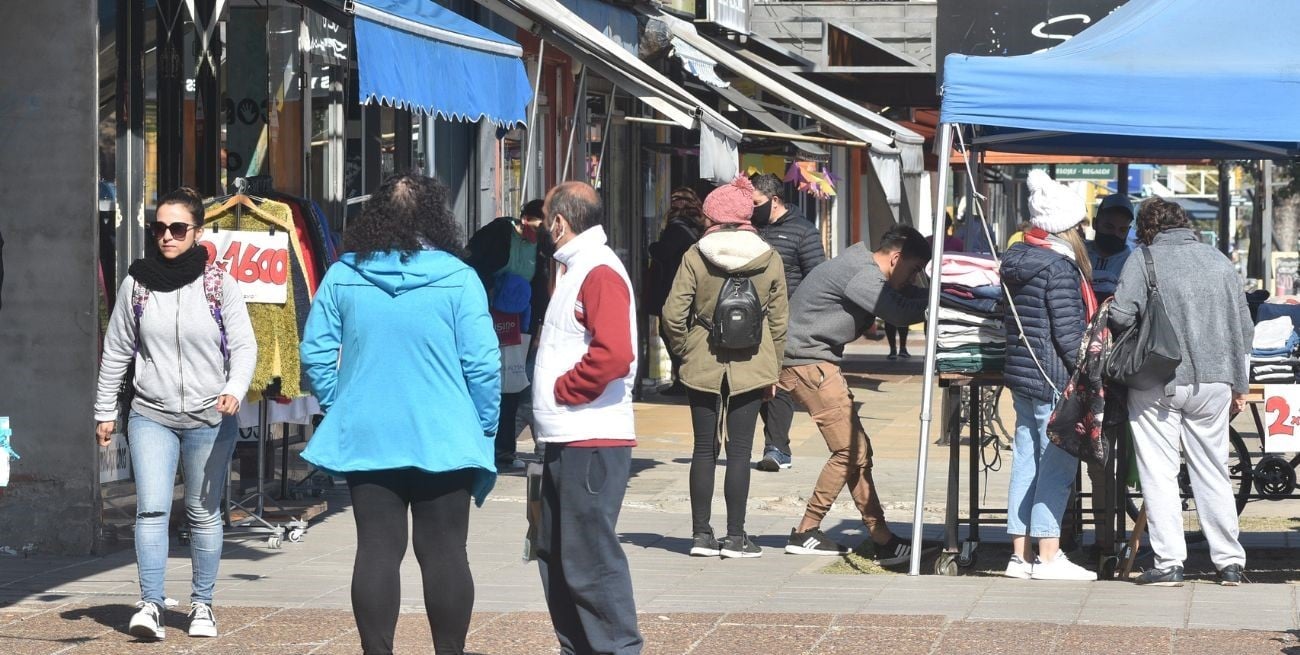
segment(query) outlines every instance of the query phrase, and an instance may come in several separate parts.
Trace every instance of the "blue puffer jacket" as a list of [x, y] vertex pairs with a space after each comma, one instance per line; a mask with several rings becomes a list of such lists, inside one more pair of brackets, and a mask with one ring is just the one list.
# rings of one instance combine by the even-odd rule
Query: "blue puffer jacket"
[[[1046, 402], [1052, 402], [1054, 391], [1063, 392], [1076, 364], [1076, 359], [1086, 325], [1085, 307], [1081, 291], [1081, 272], [1070, 259], [1048, 249], [1017, 242], [1002, 258], [1001, 273], [1003, 283], [1008, 287], [1024, 328], [1026, 339], [1021, 339], [1020, 330], [1013, 315], [1008, 312], [1005, 323], [1007, 332], [1007, 357], [1004, 376], [1006, 386], [1013, 391]], [[1026, 340], [1042, 366], [1041, 372], [1026, 346]], [[1051, 378], [1051, 385], [1044, 379], [1043, 370]]]

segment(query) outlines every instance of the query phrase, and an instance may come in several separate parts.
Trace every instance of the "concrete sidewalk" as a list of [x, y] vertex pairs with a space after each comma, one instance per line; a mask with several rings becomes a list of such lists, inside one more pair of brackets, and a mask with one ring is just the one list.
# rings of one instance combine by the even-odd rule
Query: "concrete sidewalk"
[[[652, 653], [842, 653], [870, 648], [881, 652], [942, 653], [1300, 653], [1295, 637], [1300, 561], [1290, 547], [1294, 531], [1245, 535], [1251, 579], [1271, 582], [1234, 588], [1216, 587], [1205, 553], [1194, 548], [1188, 574], [1199, 579], [1180, 589], [1141, 588], [1125, 582], [1065, 583], [1009, 580], [997, 576], [1008, 552], [1002, 528], [986, 527], [977, 564], [966, 577], [909, 576], [871, 568], [872, 575], [854, 574], [834, 558], [787, 556], [781, 550], [825, 457], [825, 447], [806, 415], [797, 416], [793, 433], [795, 468], [777, 473], [754, 472], [747, 528], [766, 552], [759, 560], [725, 560], [689, 558], [690, 525], [687, 477], [691, 439], [686, 405], [657, 400], [637, 406], [640, 441], [620, 525], [649, 647]], [[255, 653], [350, 653], [358, 650], [350, 613], [349, 589], [355, 539], [346, 489], [326, 493], [332, 509], [313, 523], [304, 541], [271, 551], [259, 537], [229, 535], [216, 596], [224, 639], [193, 643], [178, 629], [162, 645], [129, 644], [123, 629], [138, 593], [132, 550], [91, 558], [0, 558], [0, 654], [156, 652]], [[472, 514], [469, 551], [476, 582], [476, 623], [469, 650], [479, 653], [549, 653], [555, 650], [535, 565], [519, 562], [524, 528], [523, 478], [518, 473], [503, 475], [488, 502]], [[864, 347], [848, 368], [876, 454], [876, 476], [894, 529], [906, 533], [911, 515], [920, 393], [918, 361], [890, 363], [872, 353]], [[423, 622], [420, 577], [413, 556], [403, 568], [403, 618], [399, 639], [408, 652], [428, 652], [428, 626]], [[940, 537], [948, 451], [931, 448], [926, 537]], [[823, 527], [848, 546], [866, 538], [846, 493]], [[190, 572], [187, 549], [175, 546], [166, 578], [170, 596], [186, 602]], [[987, 505], [1004, 505], [1009, 461], [987, 475]], [[1246, 509], [1289, 518], [1286, 503], [1270, 503]], [[715, 527], [724, 524], [720, 470], [714, 513]], [[173, 614], [170, 626], [184, 626], [184, 617]]]

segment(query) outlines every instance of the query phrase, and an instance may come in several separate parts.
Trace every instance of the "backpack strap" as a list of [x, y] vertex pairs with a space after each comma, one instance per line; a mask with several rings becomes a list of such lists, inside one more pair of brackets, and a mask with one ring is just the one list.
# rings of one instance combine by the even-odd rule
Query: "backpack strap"
[[219, 329], [221, 339], [220, 344], [221, 352], [224, 358], [229, 358], [229, 353], [226, 329], [222, 315], [223, 293], [224, 271], [218, 266], [210, 264], [204, 269], [203, 284], [205, 297], [209, 306], [210, 312]]

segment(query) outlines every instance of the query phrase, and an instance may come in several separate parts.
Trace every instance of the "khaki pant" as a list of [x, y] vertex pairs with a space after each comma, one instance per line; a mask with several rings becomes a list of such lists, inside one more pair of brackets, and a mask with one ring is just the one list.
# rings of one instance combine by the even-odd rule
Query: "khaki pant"
[[870, 440], [854, 408], [853, 396], [839, 367], [835, 364], [825, 363], [786, 367], [781, 371], [778, 386], [790, 393], [795, 400], [807, 409], [824, 439], [831, 454], [823, 468], [814, 488], [805, 513], [807, 519], [820, 523], [846, 485], [867, 528], [875, 538], [886, 538], [889, 533], [872, 477], [872, 452]]

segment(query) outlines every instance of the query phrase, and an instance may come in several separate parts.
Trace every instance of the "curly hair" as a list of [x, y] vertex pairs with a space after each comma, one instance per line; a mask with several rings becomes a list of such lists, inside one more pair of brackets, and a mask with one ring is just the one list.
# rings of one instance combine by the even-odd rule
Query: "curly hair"
[[366, 203], [359, 217], [348, 226], [344, 238], [344, 251], [356, 253], [358, 260], [364, 260], [382, 252], [401, 251], [403, 263], [416, 252], [431, 247], [459, 257], [463, 255], [463, 239], [460, 227], [448, 204], [448, 191], [444, 184], [432, 177], [409, 173], [392, 176], [385, 180]]
[[1190, 221], [1184, 209], [1176, 203], [1157, 197], [1153, 197], [1143, 202], [1140, 206], [1137, 219], [1137, 236], [1139, 241], [1146, 245], [1150, 245], [1159, 233], [1169, 230], [1189, 227]]
[[692, 187], [683, 186], [672, 190], [670, 196], [674, 204], [680, 199], [683, 203], [680, 207], [671, 205], [666, 219], [683, 216], [698, 226], [703, 227], [705, 222], [702, 211], [702, 202]]

